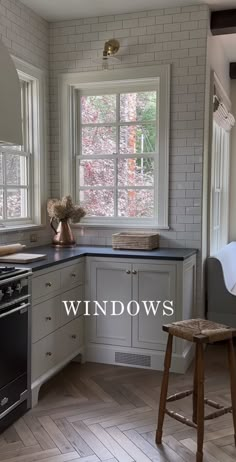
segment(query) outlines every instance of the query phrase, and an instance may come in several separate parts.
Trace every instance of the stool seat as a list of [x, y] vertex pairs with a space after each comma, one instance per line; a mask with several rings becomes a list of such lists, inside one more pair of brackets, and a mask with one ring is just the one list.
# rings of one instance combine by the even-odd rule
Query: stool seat
[[188, 319], [190, 320], [185, 320], [166, 325], [163, 326], [163, 330], [174, 336], [181, 338], [188, 341], [200, 343], [212, 343], [225, 340], [228, 340], [236, 336], [236, 329], [232, 328], [228, 326], [211, 321], [203, 319]]

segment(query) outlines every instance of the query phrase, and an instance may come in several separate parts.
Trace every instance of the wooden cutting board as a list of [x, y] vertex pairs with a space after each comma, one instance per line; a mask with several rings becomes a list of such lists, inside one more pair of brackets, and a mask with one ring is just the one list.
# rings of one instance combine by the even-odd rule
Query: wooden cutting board
[[48, 255], [44, 254], [37, 254], [21, 253], [17, 253], [15, 254], [14, 254], [3, 256], [0, 257], [0, 262], [9, 263], [27, 263], [34, 262], [40, 260], [46, 259]]

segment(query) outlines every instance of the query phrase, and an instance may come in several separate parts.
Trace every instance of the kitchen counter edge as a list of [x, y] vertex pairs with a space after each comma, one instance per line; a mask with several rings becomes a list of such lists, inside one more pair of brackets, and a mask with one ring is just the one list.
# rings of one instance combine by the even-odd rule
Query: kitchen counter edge
[[41, 246], [32, 248], [28, 248], [25, 252], [39, 254], [47, 254], [47, 259], [20, 265], [33, 270], [33, 272], [45, 269], [56, 265], [65, 263], [83, 257], [102, 257], [125, 258], [144, 259], [168, 261], [183, 261], [198, 253], [198, 250], [189, 248], [162, 248], [148, 251], [144, 250], [115, 250], [111, 247], [93, 246], [78, 246], [71, 248], [58, 249], [48, 245], [46, 246]]

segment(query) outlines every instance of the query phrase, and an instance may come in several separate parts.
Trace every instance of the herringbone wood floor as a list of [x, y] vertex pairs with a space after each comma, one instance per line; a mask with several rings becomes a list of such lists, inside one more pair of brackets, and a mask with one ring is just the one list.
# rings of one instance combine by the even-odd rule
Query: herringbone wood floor
[[[68, 461], [81, 462], [94, 462], [98, 461], [119, 462], [195, 462], [196, 432], [167, 417], [165, 420], [163, 446], [156, 449], [154, 440], [156, 425], [157, 404], [159, 397], [161, 376], [160, 372], [129, 368], [95, 364], [80, 365], [72, 363], [41, 389], [39, 405], [22, 418], [0, 436], [0, 461], [15, 462], [64, 462]], [[205, 427], [204, 462], [234, 462], [236, 458], [236, 450], [233, 444], [232, 414], [229, 414], [218, 419], [208, 422]], [[230, 401], [228, 373], [224, 345], [209, 346], [206, 353], [206, 392], [209, 397], [224, 404]], [[169, 390], [170, 394], [192, 387], [192, 369], [185, 375], [171, 374]], [[191, 418], [191, 397], [172, 404], [171, 408], [180, 411]]]

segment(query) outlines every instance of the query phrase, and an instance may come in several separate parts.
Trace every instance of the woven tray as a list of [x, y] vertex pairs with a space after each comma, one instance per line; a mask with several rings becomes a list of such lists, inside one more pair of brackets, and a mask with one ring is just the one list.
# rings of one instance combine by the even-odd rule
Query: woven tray
[[117, 233], [112, 235], [112, 245], [113, 249], [123, 249], [144, 250], [150, 250], [155, 249], [159, 247], [159, 234], [153, 233], [130, 232], [125, 232], [123, 233]]

